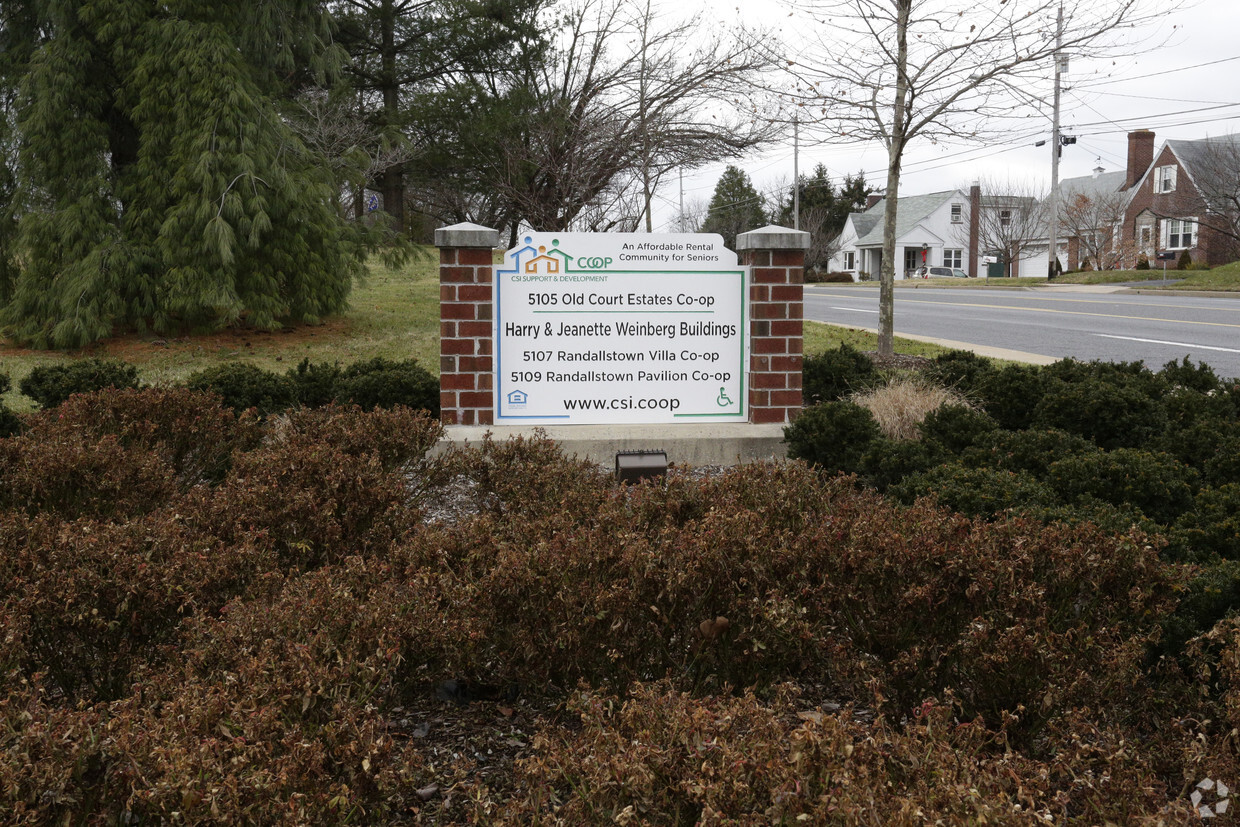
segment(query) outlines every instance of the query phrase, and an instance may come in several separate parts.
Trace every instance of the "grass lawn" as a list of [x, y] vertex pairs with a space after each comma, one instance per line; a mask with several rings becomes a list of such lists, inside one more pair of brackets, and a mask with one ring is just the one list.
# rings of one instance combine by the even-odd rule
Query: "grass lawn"
[[[1209, 270], [1195, 271], [1181, 271], [1169, 268], [1164, 278], [1177, 280], [1171, 285], [1151, 285], [1145, 289], [1168, 290], [1188, 290], [1240, 292], [1240, 262], [1235, 262]], [[913, 289], [926, 286], [938, 288], [1006, 288], [1048, 285], [1047, 279], [1032, 277], [991, 279], [985, 278], [945, 278], [896, 280], [895, 287], [899, 289]], [[1083, 271], [1061, 275], [1051, 284], [1107, 284], [1164, 280], [1163, 270], [1152, 267], [1148, 270]], [[865, 282], [865, 286], [879, 287], [878, 282]]]
[[[877, 334], [857, 329], [811, 321], [805, 321], [804, 326], [804, 354], [811, 355], [838, 348], [842, 344], [847, 344], [861, 351], [877, 351]], [[893, 341], [894, 353], [901, 354], [933, 357], [951, 350], [933, 344], [897, 337]]]
[[[268, 370], [283, 372], [295, 367], [302, 360], [347, 364], [380, 356], [395, 359], [414, 358], [434, 374], [438, 375], [438, 260], [434, 249], [426, 246], [410, 263], [392, 268], [376, 259], [370, 263], [366, 280], [354, 286], [348, 312], [316, 326], [300, 326], [269, 332], [241, 329], [166, 338], [149, 335], [124, 335], [80, 351], [31, 351], [0, 340], [0, 371], [9, 374], [13, 384], [3, 400], [14, 411], [32, 410], [35, 404], [16, 389], [32, 368], [87, 357], [118, 358], [136, 366], [145, 383], [174, 383], [201, 369], [229, 361], [246, 361]], [[805, 322], [805, 354], [818, 353], [847, 343], [862, 351], [877, 350], [877, 335], [852, 328]], [[895, 353], [933, 357], [947, 350], [931, 344], [896, 338]], [[986, 280], [972, 279], [959, 286], [980, 286]], [[1003, 280], [1004, 286], [1039, 279]], [[941, 279], [945, 283], [960, 283], [966, 280]]]
[[1207, 271], [1176, 271], [1174, 276], [1169, 269], [1168, 277], [1173, 279], [1181, 275], [1184, 279], [1166, 287], [1154, 287], [1150, 289], [1219, 291], [1230, 292], [1240, 292], [1240, 262], [1233, 262]]
[[118, 358], [136, 366], [143, 381], [151, 384], [176, 382], [199, 370], [228, 361], [246, 361], [265, 369], [282, 372], [295, 367], [302, 360], [347, 364], [380, 356], [395, 359], [413, 358], [437, 376], [438, 372], [438, 257], [434, 248], [426, 247], [410, 262], [394, 269], [376, 259], [370, 263], [365, 281], [354, 285], [348, 312], [316, 326], [300, 326], [269, 332], [241, 329], [163, 339], [153, 335], [124, 335], [80, 351], [31, 351], [0, 340], [0, 371], [9, 374], [13, 385], [3, 400], [13, 411], [33, 410], [35, 404], [16, 389], [32, 368], [84, 357]]

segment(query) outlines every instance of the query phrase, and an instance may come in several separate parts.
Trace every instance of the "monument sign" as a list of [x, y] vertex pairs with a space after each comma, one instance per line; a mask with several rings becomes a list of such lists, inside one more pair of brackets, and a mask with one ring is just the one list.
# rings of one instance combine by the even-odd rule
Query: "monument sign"
[[747, 422], [746, 370], [749, 363], [749, 338], [747, 334], [748, 272], [716, 234], [628, 234], [528, 233], [494, 270], [495, 424], [606, 424], [610, 423]]

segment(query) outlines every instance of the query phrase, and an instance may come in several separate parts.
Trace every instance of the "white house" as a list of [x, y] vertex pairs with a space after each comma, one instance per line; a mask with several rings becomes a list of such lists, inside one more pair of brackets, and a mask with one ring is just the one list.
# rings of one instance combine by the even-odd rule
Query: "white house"
[[[1002, 198], [983, 205], [979, 186], [975, 185], [967, 192], [958, 189], [899, 198], [897, 209], [895, 278], [907, 278], [922, 265], [946, 267], [962, 270], [970, 276], [986, 276], [985, 263], [996, 251], [980, 249], [979, 222], [972, 219], [989, 209], [997, 213], [988, 220], [1003, 222], [1005, 210], [1020, 209]], [[882, 262], [885, 198], [872, 196], [865, 212], [850, 214], [839, 237], [838, 252], [831, 259], [830, 270], [851, 273], [855, 280], [878, 279]], [[1035, 249], [1023, 254], [1013, 268], [1014, 274], [1046, 275], [1044, 242], [1040, 253]]]

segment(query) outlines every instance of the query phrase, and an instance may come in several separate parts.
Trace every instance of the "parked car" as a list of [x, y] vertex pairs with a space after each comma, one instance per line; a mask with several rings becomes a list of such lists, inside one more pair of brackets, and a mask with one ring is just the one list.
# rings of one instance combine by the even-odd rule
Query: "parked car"
[[920, 278], [941, 277], [952, 277], [954, 274], [952, 268], [937, 266], [923, 266], [914, 271], [914, 277]]
[[968, 278], [968, 274], [961, 269], [957, 268], [952, 268], [952, 277]]

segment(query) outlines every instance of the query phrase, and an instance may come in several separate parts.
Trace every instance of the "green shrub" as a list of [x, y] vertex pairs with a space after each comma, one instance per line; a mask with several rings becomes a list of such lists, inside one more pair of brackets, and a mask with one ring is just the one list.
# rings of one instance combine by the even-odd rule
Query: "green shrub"
[[[1163, 433], [1149, 441], [1148, 449], [1157, 452], [1165, 452], [1202, 473], [1211, 485], [1224, 480], [1211, 481], [1206, 469], [1223, 453], [1240, 446], [1240, 424], [1229, 422], [1217, 417], [1203, 416], [1198, 419], [1190, 419], [1189, 424], [1169, 428]], [[1194, 406], [1191, 400], [1184, 400], [1185, 408], [1199, 412], [1214, 399], [1200, 396], [1199, 404]], [[1171, 396], [1196, 395], [1189, 391], [1178, 391]]]
[[1068, 357], [1041, 368], [1045, 380], [1059, 380], [1071, 384], [1078, 383], [1101, 382], [1125, 388], [1130, 388], [1152, 398], [1158, 398], [1170, 387], [1162, 374], [1153, 372], [1141, 362], [1107, 362], [1096, 360], [1084, 362]]
[[1217, 449], [1213, 455], [1205, 460], [1204, 467], [1204, 478], [1208, 485], [1219, 486], [1230, 483], [1240, 483], [1240, 435], [1226, 437], [1217, 444]]
[[185, 386], [193, 390], [217, 394], [225, 405], [239, 413], [254, 408], [260, 416], [284, 411], [293, 405], [296, 400], [294, 385], [288, 378], [247, 363], [231, 362], [208, 368], [191, 374], [185, 381]]
[[850, 402], [833, 401], [803, 409], [792, 424], [784, 429], [789, 458], [802, 459], [830, 472], [852, 473], [861, 469], [861, 459], [872, 441], [882, 434], [870, 411]]
[[1053, 505], [1042, 508], [1031, 508], [1024, 512], [1028, 517], [1050, 523], [1060, 523], [1072, 526], [1088, 524], [1108, 533], [1120, 534], [1139, 532], [1152, 536], [1161, 534], [1163, 528], [1151, 520], [1138, 509], [1129, 505], [1116, 505], [1085, 496], [1071, 503]]
[[1235, 425], [1236, 419], [1232, 401], [1225, 392], [1203, 393], [1183, 387], [1174, 387], [1161, 396], [1159, 402], [1166, 416], [1166, 435], [1201, 424], [1212, 424], [1217, 428], [1224, 428]]
[[1004, 428], [1010, 430], [1022, 430], [1029, 427], [1033, 417], [1033, 411], [1041, 398], [1045, 384], [1040, 367], [1024, 365], [1010, 365], [993, 372], [982, 374], [977, 385], [972, 392], [984, 410]]
[[1145, 254], [1139, 254], [1134, 270], [1150, 270], [1150, 264], [1148, 258]]
[[889, 488], [888, 493], [902, 502], [909, 503], [920, 497], [931, 496], [941, 505], [961, 514], [976, 517], [992, 518], [1009, 510], [1020, 511], [1045, 508], [1058, 503], [1054, 491], [1041, 481], [1027, 472], [965, 467], [952, 462], [910, 476]]
[[336, 388], [336, 402], [355, 404], [366, 410], [404, 406], [418, 410], [425, 410], [438, 417], [440, 392], [438, 379], [414, 360], [393, 361], [380, 357], [350, 365], [341, 372]]
[[946, 404], [928, 414], [919, 427], [923, 438], [940, 443], [951, 455], [959, 454], [988, 435], [998, 430], [999, 426], [994, 419], [985, 413], [963, 405]]
[[337, 395], [337, 386], [343, 373], [338, 364], [311, 363], [309, 359], [303, 359], [296, 367], [288, 372], [287, 377], [293, 383], [298, 404], [307, 407], [318, 407], [334, 401]]
[[842, 343], [838, 348], [805, 357], [803, 361], [803, 395], [807, 404], [812, 404], [836, 401], [850, 394], [870, 387], [879, 381], [879, 374], [869, 356], [857, 350], [846, 343]]
[[932, 380], [939, 384], [957, 391], [967, 396], [972, 395], [984, 377], [994, 373], [996, 369], [990, 360], [970, 351], [952, 350], [935, 357], [925, 372]]
[[1111, 451], [1096, 451], [1062, 458], [1053, 463], [1048, 470], [1048, 479], [1066, 502], [1080, 502], [1091, 498], [1120, 507], [1132, 506], [1159, 524], [1168, 525], [1193, 506], [1194, 487], [1199, 477], [1192, 469], [1167, 454], [1156, 454], [1141, 450], [1124, 448]]
[[1183, 271], [1192, 269], [1193, 263], [1192, 257], [1188, 250], [1184, 250], [1179, 257], [1177, 264], [1177, 270]]
[[881, 492], [913, 474], [927, 470], [945, 461], [947, 456], [942, 446], [937, 442], [925, 440], [898, 440], [880, 437], [871, 442], [861, 459], [861, 470], [867, 482]]
[[1230, 560], [1240, 560], [1240, 484], [1229, 483], [1216, 488], [1205, 488], [1197, 494], [1193, 508], [1180, 516], [1175, 525], [1172, 535], [1171, 546], [1180, 552], [1176, 558], [1197, 562], [1203, 562], [1216, 558]]
[[1209, 364], [1199, 361], [1195, 366], [1186, 355], [1180, 363], [1172, 360], [1165, 364], [1158, 374], [1168, 385], [1185, 387], [1202, 394], [1209, 394], [1221, 390], [1222, 382]]
[[54, 365], [35, 367], [20, 383], [20, 389], [23, 394], [33, 399], [43, 408], [55, 407], [75, 393], [85, 393], [110, 388], [137, 388], [140, 384], [136, 367], [117, 360], [88, 358]]
[[847, 283], [852, 284], [854, 280], [851, 273], [847, 272], [837, 271], [826, 272], [814, 270], [808, 270], [805, 274], [805, 283]]
[[1102, 379], [1087, 379], [1073, 382], [1050, 380], [1044, 388], [1042, 396], [1033, 410], [1032, 425], [1042, 428], [1056, 428], [1088, 438], [1104, 449], [1139, 446], [1162, 432], [1166, 424], [1165, 412], [1158, 402], [1136, 387], [1121, 385]]
[[1085, 438], [1055, 429], [1032, 429], [1020, 431], [994, 431], [980, 436], [973, 445], [965, 449], [961, 456], [961, 463], [973, 467], [987, 467], [1001, 470], [1026, 471], [1040, 478], [1044, 476], [1052, 463], [1061, 458], [1075, 454], [1096, 450], [1095, 446]]
[[21, 433], [24, 427], [23, 420], [6, 406], [0, 403], [0, 438], [8, 437]]
[[1226, 617], [1235, 614], [1240, 602], [1240, 559], [1223, 559], [1194, 569], [1181, 594], [1176, 610], [1162, 621], [1163, 633], [1156, 651], [1175, 657], [1183, 657], [1188, 640], [1206, 633]]

